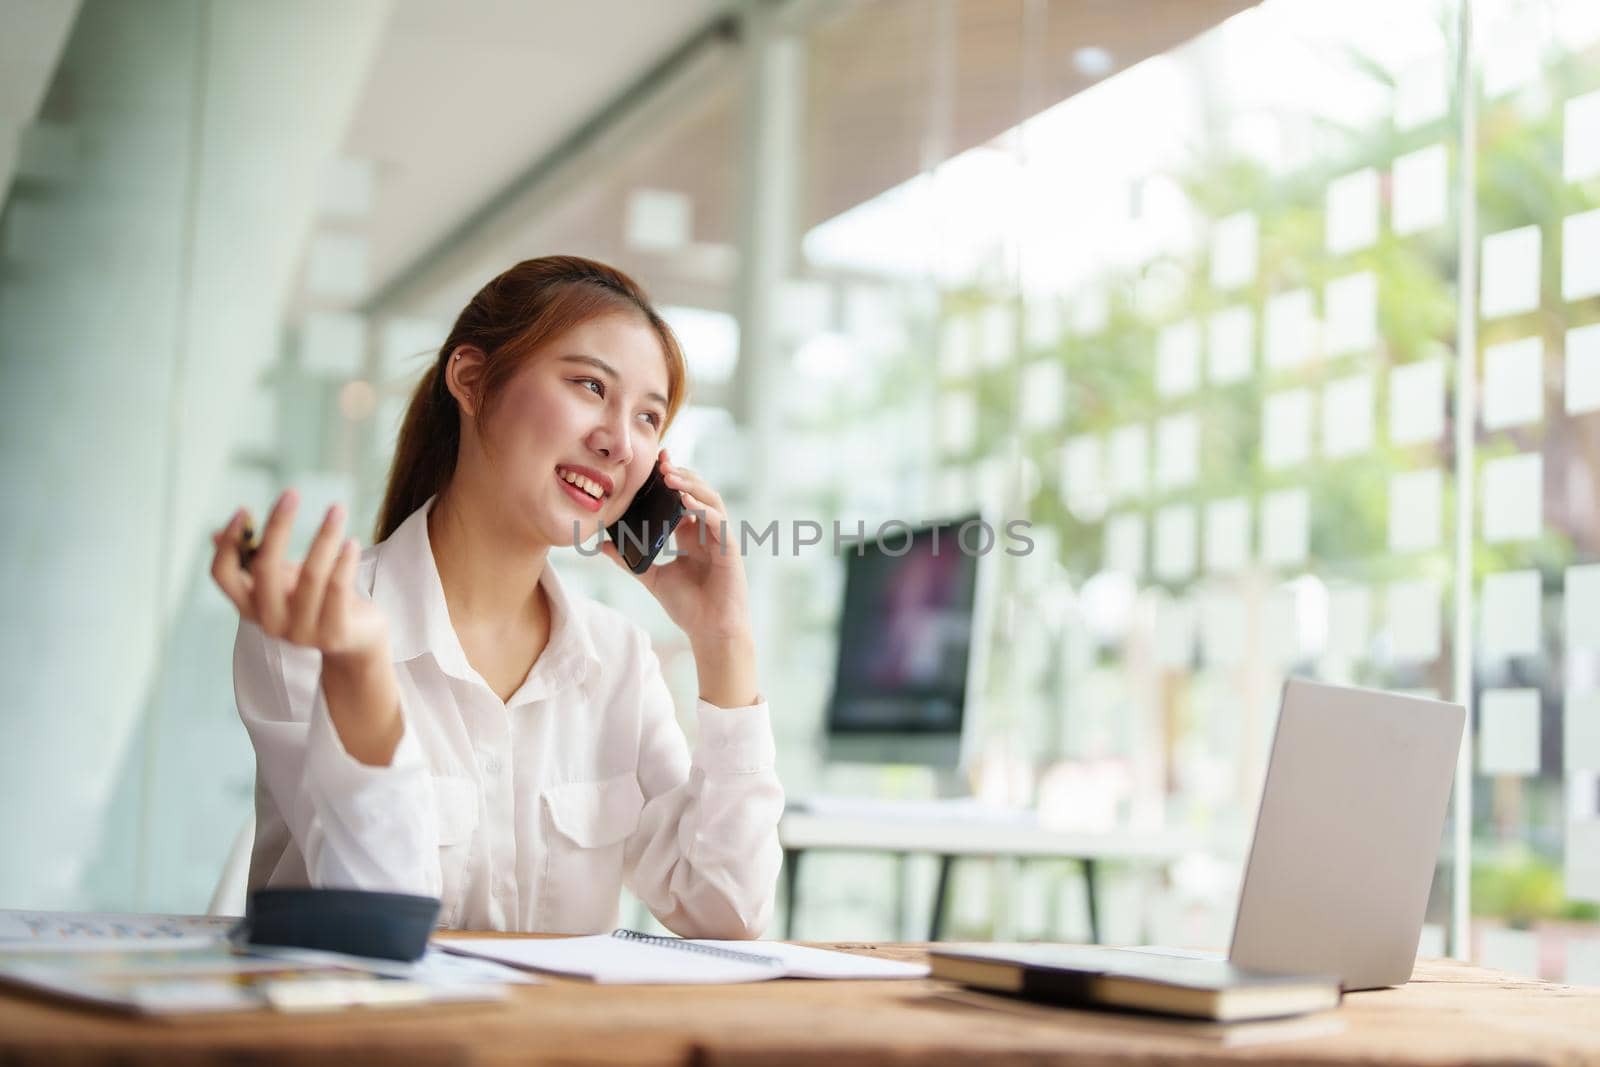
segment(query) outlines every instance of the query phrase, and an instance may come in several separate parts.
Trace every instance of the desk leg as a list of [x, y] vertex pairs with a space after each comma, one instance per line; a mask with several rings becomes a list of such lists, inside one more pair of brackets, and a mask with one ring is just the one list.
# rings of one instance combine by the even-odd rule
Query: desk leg
[[785, 919], [785, 940], [794, 940], [797, 920], [798, 904], [798, 871], [802, 850], [796, 849], [785, 849], [783, 855], [783, 863], [785, 883], [786, 910]]
[[1100, 945], [1101, 941], [1096, 891], [1096, 861], [1092, 858], [1084, 858], [1081, 862], [1086, 898], [1091, 943]]
[[992, 865], [991, 891], [991, 928], [993, 938], [998, 941], [1007, 942], [1017, 941], [1017, 902], [1023, 860], [1019, 857], [997, 856], [990, 861]]
[[895, 937], [902, 940], [907, 939], [909, 892], [909, 857], [906, 852], [895, 853], [895, 877], [896, 881], [894, 919]]
[[1076, 928], [1067, 915], [1063, 903], [1067, 899], [1066, 882], [1070, 877], [1081, 877], [1081, 860], [1058, 861], [1054, 868], [1048, 931], [1050, 940], [1064, 940], [1076, 934]]
[[939, 859], [939, 869], [930, 924], [929, 942], [935, 942], [941, 940], [943, 920], [954, 856], [949, 854], [940, 854]]

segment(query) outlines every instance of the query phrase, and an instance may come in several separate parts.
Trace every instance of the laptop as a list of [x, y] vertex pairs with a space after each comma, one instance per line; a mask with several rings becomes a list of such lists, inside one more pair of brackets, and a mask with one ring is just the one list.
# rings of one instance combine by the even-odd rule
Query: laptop
[[[1259, 971], [1337, 976], [1346, 991], [1402, 985], [1410, 979], [1435, 868], [1465, 722], [1462, 705], [1398, 694], [1291, 679], [1286, 683], [1227, 960], [1236, 966]], [[1143, 946], [1129, 951], [1191, 957], [1203, 954]]]

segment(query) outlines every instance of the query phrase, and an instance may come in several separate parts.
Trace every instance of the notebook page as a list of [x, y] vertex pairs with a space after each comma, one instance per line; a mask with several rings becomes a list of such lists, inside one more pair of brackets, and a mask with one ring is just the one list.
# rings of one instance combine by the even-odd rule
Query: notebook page
[[[546, 939], [506, 938], [438, 938], [435, 943], [453, 953], [483, 957], [515, 966], [613, 984], [721, 984], [758, 981], [785, 976], [783, 968], [729, 959], [605, 935]], [[750, 943], [729, 943], [749, 951]]]
[[910, 979], [927, 977], [931, 971], [928, 966], [781, 942], [696, 940], [701, 944], [777, 957], [785, 964], [785, 977], [821, 979]]

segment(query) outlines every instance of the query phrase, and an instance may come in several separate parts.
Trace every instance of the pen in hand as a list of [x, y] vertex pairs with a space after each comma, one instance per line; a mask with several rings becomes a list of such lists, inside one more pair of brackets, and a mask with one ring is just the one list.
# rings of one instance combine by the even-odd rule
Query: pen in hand
[[241, 528], [239, 544], [240, 565], [243, 570], [248, 571], [252, 560], [260, 548], [260, 541], [249, 519], [246, 518]]

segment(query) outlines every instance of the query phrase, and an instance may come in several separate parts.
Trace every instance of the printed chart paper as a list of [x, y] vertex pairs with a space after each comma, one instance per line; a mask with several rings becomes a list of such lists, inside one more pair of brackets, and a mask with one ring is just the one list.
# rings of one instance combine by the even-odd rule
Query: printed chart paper
[[1395, 366], [1390, 374], [1390, 401], [1389, 424], [1390, 440], [1396, 444], [1419, 444], [1438, 440], [1443, 435], [1445, 408], [1445, 366], [1442, 358], [1432, 358]]
[[1425, 579], [1393, 583], [1387, 591], [1388, 636], [1393, 658], [1403, 662], [1430, 662], [1439, 656], [1441, 635], [1440, 590], [1436, 582]]
[[1368, 587], [1357, 585], [1335, 585], [1329, 591], [1329, 615], [1328, 652], [1347, 659], [1358, 659], [1366, 655], [1370, 638], [1371, 616], [1371, 596]]
[[1144, 425], [1127, 425], [1113, 431], [1110, 438], [1109, 451], [1110, 482], [1113, 494], [1120, 498], [1142, 495], [1147, 490], [1149, 465], [1148, 430]]
[[[1059, 301], [1043, 297], [1028, 297], [1024, 310], [1024, 331], [1025, 343], [1030, 351], [1055, 348], [1063, 336], [1064, 309]], [[893, 334], [901, 328], [892, 312], [880, 328], [885, 332]], [[852, 333], [869, 332], [856, 327]]]
[[205, 942], [223, 938], [237, 921], [237, 917], [215, 916], [49, 911], [0, 909], [0, 943], [13, 943], [80, 945], [113, 942], [175, 943]]
[[1219, 289], [1230, 289], [1249, 284], [1256, 278], [1258, 254], [1258, 221], [1254, 213], [1242, 212], [1218, 220], [1213, 229], [1212, 240], [1211, 281]]
[[1565, 344], [1565, 405], [1568, 414], [1580, 414], [1600, 410], [1600, 323], [1567, 330]]
[[1109, 322], [1110, 309], [1109, 294], [1102, 286], [1092, 286], [1079, 292], [1073, 300], [1071, 323], [1074, 334], [1081, 337], [1094, 336], [1104, 331]]
[[1400, 473], [1391, 476], [1389, 502], [1389, 546], [1392, 551], [1401, 553], [1423, 551], [1437, 547], [1441, 541], [1443, 479], [1441, 470], [1434, 468]]
[[1480, 772], [1486, 775], [1528, 776], [1537, 774], [1539, 770], [1540, 730], [1540, 713], [1539, 690], [1531, 688], [1485, 690], [1481, 697]]
[[1392, 174], [1392, 227], [1397, 234], [1410, 235], [1442, 227], [1447, 223], [1449, 195], [1448, 155], [1444, 145], [1432, 145], [1398, 157], [1394, 162]]
[[939, 366], [942, 375], [948, 378], [962, 378], [970, 376], [975, 368], [975, 346], [973, 338], [973, 324], [969, 316], [961, 315], [944, 322], [940, 332]]
[[1590, 691], [1585, 693], [1567, 696], [1563, 710], [1564, 730], [1564, 769], [1568, 774], [1600, 771], [1600, 691]]
[[1536, 335], [1485, 347], [1484, 356], [1484, 383], [1482, 397], [1482, 419], [1485, 429], [1496, 430], [1537, 422], [1542, 418], [1544, 389], [1543, 374], [1544, 351], [1542, 339]]
[[1159, 666], [1171, 668], [1186, 668], [1192, 664], [1196, 639], [1196, 608], [1192, 601], [1162, 597], [1157, 603], [1155, 627], [1155, 656]]
[[1488, 28], [1484, 34], [1481, 60], [1482, 82], [1485, 95], [1491, 98], [1507, 95], [1537, 81], [1541, 67], [1539, 40], [1529, 18], [1509, 15]]
[[1488, 235], [1482, 240], [1480, 312], [1483, 318], [1488, 319], [1535, 310], [1539, 304], [1541, 236], [1538, 226], [1534, 225]]
[[1325, 288], [1325, 325], [1323, 337], [1326, 354], [1332, 356], [1365, 351], [1376, 347], [1378, 339], [1378, 280], [1374, 272], [1364, 271], [1331, 280]]
[[970, 452], [976, 447], [978, 439], [978, 408], [976, 395], [968, 390], [947, 392], [942, 399], [941, 408], [942, 436], [945, 449], [948, 453], [963, 454]]
[[1122, 573], [1136, 578], [1143, 575], [1145, 550], [1145, 523], [1143, 517], [1136, 513], [1124, 513], [1109, 517], [1105, 526], [1104, 567], [1107, 571]]
[[1155, 550], [1155, 571], [1158, 577], [1169, 580], [1180, 580], [1193, 575], [1196, 565], [1196, 517], [1194, 508], [1187, 505], [1170, 505], [1159, 510], [1156, 517]]
[[1600, 294], [1600, 208], [1567, 217], [1563, 222], [1562, 255], [1562, 292], [1565, 300], [1574, 301]]
[[1483, 536], [1486, 541], [1493, 543], [1536, 539], [1542, 531], [1542, 456], [1537, 453], [1525, 453], [1488, 461], [1483, 468], [1482, 496], [1483, 502]]
[[991, 369], [1000, 367], [1009, 362], [1016, 352], [1017, 328], [1016, 316], [1011, 308], [996, 303], [983, 309], [980, 319], [979, 357], [983, 366]]
[[1203, 659], [1209, 664], [1216, 666], [1233, 666], [1243, 661], [1249, 643], [1249, 619], [1245, 603], [1236, 595], [1220, 592], [1210, 592], [1201, 598], [1201, 630], [1200, 635]]
[[1107, 492], [1102, 473], [1102, 454], [1100, 438], [1091, 435], [1078, 435], [1068, 440], [1063, 453], [1061, 469], [1061, 490], [1068, 507], [1077, 518], [1092, 521], [1104, 513]]
[[1516, 975], [1533, 978], [1539, 977], [1539, 952], [1538, 935], [1531, 931], [1502, 927], [1485, 926], [1479, 933], [1479, 948], [1477, 962], [1482, 966]]
[[1309, 458], [1312, 426], [1312, 394], [1306, 389], [1291, 389], [1268, 395], [1263, 409], [1263, 461], [1268, 469], [1281, 469], [1303, 464]]
[[1201, 348], [1199, 324], [1191, 319], [1165, 327], [1158, 336], [1156, 377], [1157, 391], [1163, 397], [1176, 397], [1192, 392], [1199, 386]]
[[1308, 555], [1309, 535], [1309, 496], [1304, 488], [1282, 490], [1266, 494], [1262, 497], [1262, 560], [1270, 565], [1289, 566], [1303, 563]]
[[[1566, 942], [1566, 963], [1564, 980], [1567, 985], [1600, 987], [1600, 937], [1585, 940], [1571, 939]], [[1569, 823], [1567, 835], [1568, 849], [1565, 887], [1567, 898], [1600, 901], [1600, 861], [1594, 864], [1595, 870], [1585, 879], [1574, 866], [1583, 864], [1583, 858], [1570, 851], [1580, 847], [1586, 839], [1581, 836], [1582, 828], [1574, 829], [1575, 824]], [[1587, 838], [1589, 852], [1600, 857], [1600, 820], [1595, 820]], [[1594, 887], [1582, 894], [1573, 891], [1573, 887], [1579, 884]]]
[[[1600, 818], [1572, 819], [1567, 823], [1565, 845], [1565, 892], [1568, 899], [1600, 902]], [[1591, 957], [1593, 963], [1600, 964], [1600, 958]]]
[[1307, 289], [1296, 289], [1273, 296], [1267, 302], [1265, 313], [1265, 359], [1268, 367], [1281, 369], [1297, 366], [1311, 360], [1316, 354], [1316, 326], [1311, 292]]
[[1205, 562], [1207, 570], [1218, 573], [1231, 573], [1239, 570], [1248, 564], [1250, 555], [1250, 502], [1245, 496], [1215, 500], [1207, 504], [1205, 511]]
[[1023, 425], [1029, 429], [1043, 429], [1058, 425], [1065, 411], [1066, 375], [1064, 366], [1055, 359], [1030, 363], [1025, 371], [1021, 413]]
[[1264, 655], [1268, 662], [1282, 667], [1294, 662], [1302, 656], [1306, 650], [1302, 643], [1302, 624], [1299, 601], [1290, 589], [1279, 588], [1268, 593], [1262, 603], [1262, 641]]
[[1582, 649], [1600, 649], [1600, 564], [1586, 564], [1566, 568], [1563, 591], [1564, 607], [1564, 640], [1569, 648]]
[[1375, 408], [1373, 381], [1371, 374], [1359, 374], [1330, 381], [1323, 391], [1322, 417], [1323, 451], [1330, 458], [1339, 458], [1367, 452], [1373, 444]]
[[969, 473], [963, 468], [955, 467], [942, 470], [938, 477], [937, 497], [942, 509], [951, 511], [964, 509], [976, 502], [976, 497], [971, 488]]
[[1453, 80], [1446, 56], [1441, 52], [1418, 60], [1403, 70], [1397, 78], [1394, 100], [1394, 115], [1397, 128], [1401, 130], [1411, 130], [1443, 118], [1447, 109], [1447, 91]]
[[1532, 656], [1540, 652], [1541, 587], [1539, 573], [1533, 569], [1488, 574], [1483, 580], [1480, 622], [1483, 649], [1486, 655], [1495, 657]]
[[1208, 372], [1211, 383], [1217, 385], [1232, 384], [1249, 378], [1253, 370], [1254, 360], [1254, 318], [1248, 306], [1238, 305], [1216, 312], [1208, 321]]
[[1347, 254], [1370, 246], [1377, 241], [1379, 214], [1379, 179], [1375, 169], [1365, 168], [1330, 182], [1326, 195], [1326, 241], [1329, 252], [1335, 255]]
[[1186, 412], [1163, 417], [1157, 424], [1156, 469], [1156, 485], [1163, 489], [1181, 488], [1192, 484], [1197, 480], [1200, 451], [1199, 420], [1195, 414]]
[[1564, 106], [1563, 174], [1568, 183], [1600, 176], [1600, 90], [1569, 99]]

